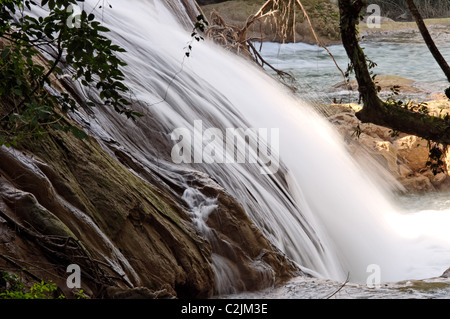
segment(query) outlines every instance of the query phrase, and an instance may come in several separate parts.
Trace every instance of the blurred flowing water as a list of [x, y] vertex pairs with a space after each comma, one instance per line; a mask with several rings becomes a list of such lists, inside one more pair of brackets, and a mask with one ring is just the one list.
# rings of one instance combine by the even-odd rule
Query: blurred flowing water
[[[179, 19], [164, 1], [110, 0], [113, 9], [102, 9], [98, 14], [109, 29], [112, 41], [128, 50], [120, 56], [128, 65], [125, 69], [126, 84], [130, 87], [135, 108], [146, 116], [135, 123], [127, 121], [110, 109], [100, 106], [89, 112], [79, 112], [75, 118], [113, 154], [115, 149], [119, 149], [150, 173], [157, 172], [173, 185], [184, 190], [183, 199], [187, 204], [196, 228], [212, 241], [211, 234], [205, 224], [210, 210], [215, 209], [215, 201], [191, 188], [195, 183], [190, 172], [198, 171], [210, 176], [236, 198], [265, 236], [301, 268], [320, 280], [309, 285], [317, 298], [326, 286], [326, 280], [343, 281], [348, 277], [353, 284], [362, 285], [366, 282], [368, 265], [377, 264], [382, 271], [381, 280], [387, 282], [438, 276], [450, 265], [450, 232], [433, 233], [433, 226], [448, 225], [450, 210], [433, 210], [433, 214], [423, 214], [423, 207], [403, 208], [393, 203], [388, 185], [380, 184], [349, 155], [340, 136], [326, 120], [314, 111], [310, 105], [291, 93], [256, 66], [221, 49], [208, 41], [194, 43], [192, 54], [187, 59], [184, 53], [191, 38], [190, 31], [179, 24]], [[261, 174], [260, 165], [231, 163], [174, 163], [170, 157], [172, 144], [171, 133], [177, 128], [186, 128], [194, 134], [193, 122], [201, 119], [205, 128], [217, 128], [224, 132], [226, 128], [279, 128], [280, 168], [276, 174]], [[290, 71], [300, 79], [300, 96], [306, 99], [311, 95], [327, 97], [326, 88], [341, 80], [328, 56], [315, 47], [303, 44], [288, 44], [284, 45], [265, 43], [263, 47], [263, 55], [277, 67]], [[367, 52], [381, 65], [396, 64], [395, 57], [413, 55], [427, 54], [418, 46], [381, 42], [377, 44], [366, 43]], [[217, 293], [222, 295], [232, 293], [239, 274], [235, 269], [224, 267], [226, 256], [214, 250], [213, 267], [216, 271]], [[411, 62], [410, 68], [404, 67], [401, 75], [408, 77], [429, 73], [433, 65], [416, 65]], [[85, 88], [80, 85], [75, 88], [81, 97], [93, 97], [94, 88]], [[335, 46], [330, 48], [341, 64], [346, 59], [342, 48]], [[426, 83], [436, 81], [439, 77], [435, 75], [421, 79]], [[420, 226], [427, 219], [430, 225], [423, 233]], [[91, 11], [98, 1], [85, 2]], [[182, 13], [182, 3], [171, 1]], [[202, 145], [212, 141], [200, 141]], [[396, 68], [383, 66], [392, 71]]]

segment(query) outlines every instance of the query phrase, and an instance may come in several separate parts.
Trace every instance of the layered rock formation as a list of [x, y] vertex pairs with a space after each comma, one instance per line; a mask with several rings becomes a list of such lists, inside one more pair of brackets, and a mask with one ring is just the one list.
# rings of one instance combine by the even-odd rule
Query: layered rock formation
[[[297, 267], [267, 240], [251, 220], [240, 203], [208, 175], [189, 168], [159, 165], [161, 158], [155, 157], [155, 165], [146, 166], [134, 157], [117, 141], [103, 133], [100, 137], [91, 132], [89, 139], [80, 140], [70, 134], [52, 131], [41, 140], [28, 140], [16, 148], [0, 147], [0, 270], [21, 275], [24, 281], [54, 281], [67, 297], [73, 296], [73, 290], [65, 283], [68, 276], [67, 267], [72, 264], [80, 265], [81, 272], [81, 287], [88, 296], [98, 298], [193, 298], [208, 297], [221, 292], [220, 278], [224, 277], [216, 271], [226, 269], [234, 281], [233, 291], [261, 289], [272, 286], [300, 273]], [[161, 124], [149, 115], [144, 125], [148, 135], [144, 145], [151, 154], [170, 154], [167, 135], [161, 134]], [[201, 231], [194, 223], [193, 208], [184, 197], [187, 188], [194, 191], [198, 198], [205, 198], [214, 203], [204, 220], [210, 236]], [[165, 5], [186, 25], [199, 14], [193, 1], [165, 1]], [[88, 130], [95, 130], [96, 121], [106, 120], [119, 127], [121, 119], [114, 111], [110, 116], [105, 112], [89, 124], [89, 115], [79, 121]], [[61, 92], [72, 93], [76, 90], [53, 78], [53, 86]]]
[[[211, 244], [192, 225], [188, 207], [181, 198], [181, 193], [164, 182], [165, 176], [150, 175], [144, 180], [102, 149], [95, 139], [80, 140], [68, 134], [54, 132], [41, 141], [31, 141], [21, 149], [0, 148], [0, 241], [0, 265], [2, 269], [15, 270], [20, 273], [22, 268], [34, 278], [56, 281], [64, 292], [70, 294], [65, 284], [66, 268], [69, 264], [79, 264], [82, 271], [83, 288], [90, 296], [112, 298], [122, 291], [110, 287], [129, 289], [139, 287], [157, 291], [165, 291], [165, 296], [188, 297], [209, 297], [214, 293], [215, 281], [211, 257]], [[260, 289], [288, 278], [297, 272], [296, 267], [271, 245], [250, 220], [238, 202], [207, 176], [193, 172], [185, 172], [192, 175], [196, 189], [210, 197], [217, 198], [217, 207], [211, 214], [207, 222], [220, 239], [219, 246], [226, 242], [228, 250], [225, 254], [228, 263], [238, 268], [241, 275], [239, 289]], [[123, 160], [129, 166], [134, 165]]]
[[[429, 147], [427, 141], [416, 136], [404, 134], [396, 134], [387, 128], [368, 123], [361, 123], [354, 114], [359, 107], [358, 105], [345, 105], [335, 104], [327, 107], [325, 112], [329, 114], [329, 119], [343, 135], [348, 143], [350, 152], [358, 159], [358, 153], [368, 152], [374, 156], [395, 178], [407, 191], [414, 192], [420, 192], [449, 189], [450, 184], [449, 171], [450, 159], [448, 154], [443, 159], [444, 163], [443, 168], [444, 171], [435, 175], [432, 171], [426, 164], [429, 159]], [[450, 102], [446, 100], [441, 95], [440, 100], [427, 102], [427, 106], [430, 113], [436, 116], [448, 114], [450, 109]]]

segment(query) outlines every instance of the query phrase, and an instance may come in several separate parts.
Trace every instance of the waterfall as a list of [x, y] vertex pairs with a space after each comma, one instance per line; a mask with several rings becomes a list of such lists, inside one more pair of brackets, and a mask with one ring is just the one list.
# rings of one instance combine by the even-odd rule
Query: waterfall
[[[119, 56], [128, 64], [123, 70], [126, 76], [126, 83], [131, 89], [134, 107], [145, 116], [134, 123], [125, 119], [111, 110], [100, 106], [89, 112], [80, 111], [74, 117], [113, 154], [113, 147], [119, 147], [148, 170], [160, 172], [183, 191], [183, 196], [197, 229], [207, 233], [209, 228], [205, 224], [209, 210], [214, 208], [214, 199], [198, 193], [192, 187], [191, 181], [183, 178], [183, 172], [196, 170], [207, 174], [239, 201], [254, 222], [268, 239], [306, 272], [319, 277], [343, 281], [349, 273], [351, 281], [365, 282], [367, 267], [373, 264], [380, 265], [383, 281], [406, 279], [413, 275], [410, 265], [418, 265], [428, 246], [404, 237], [396, 231], [394, 219], [403, 217], [391, 203], [385, 193], [347, 152], [339, 136], [327, 122], [258, 67], [245, 60], [227, 52], [208, 41], [194, 42], [189, 58], [184, 55], [191, 33], [179, 24], [163, 1], [110, 0], [112, 8], [95, 9], [111, 32], [108, 37], [128, 51]], [[172, 133], [178, 128], [183, 128], [196, 135], [194, 122], [201, 120], [204, 130], [211, 128], [224, 132], [229, 128], [277, 129], [279, 133], [279, 170], [274, 174], [261, 174], [261, 163], [174, 163], [170, 155], [173, 147]], [[234, 284], [221, 251], [213, 251], [213, 260], [217, 281], [226, 286]], [[92, 97], [92, 90], [79, 86], [75, 89], [82, 95]], [[253, 136], [247, 136], [249, 148], [262, 143]], [[86, 6], [92, 8], [97, 1], [86, 1]], [[192, 157], [199, 153], [194, 146]], [[425, 276], [424, 271], [414, 275]], [[211, 145], [203, 140], [202, 146]], [[222, 287], [218, 291], [230, 291]], [[178, 1], [171, 1], [173, 7]]]

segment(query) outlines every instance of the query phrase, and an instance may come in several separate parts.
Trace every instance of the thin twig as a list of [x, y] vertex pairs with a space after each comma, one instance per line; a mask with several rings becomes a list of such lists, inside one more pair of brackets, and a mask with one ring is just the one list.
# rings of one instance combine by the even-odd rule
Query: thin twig
[[7, 255], [0, 254], [0, 258], [1, 258], [9, 263], [18, 269], [22, 271], [31, 277], [41, 283], [42, 279], [38, 277], [32, 273], [25, 269], [25, 268], [18, 264], [13, 260], [12, 260], [10, 256], [5, 256]]
[[309, 16], [300, 1], [301, 0], [296, 0], [306, 18], [311, 30], [314, 37], [318, 45], [324, 49], [325, 49], [332, 59], [334, 63], [342, 75], [348, 91], [349, 90], [350, 90], [346, 77], [343, 71], [339, 66], [334, 57], [328, 49], [320, 40], [316, 34]]
[[327, 297], [325, 298], [328, 299], [329, 299], [335, 295], [341, 290], [343, 289], [345, 285], [349, 282], [349, 273], [347, 273], [347, 277], [344, 283], [334, 292]]

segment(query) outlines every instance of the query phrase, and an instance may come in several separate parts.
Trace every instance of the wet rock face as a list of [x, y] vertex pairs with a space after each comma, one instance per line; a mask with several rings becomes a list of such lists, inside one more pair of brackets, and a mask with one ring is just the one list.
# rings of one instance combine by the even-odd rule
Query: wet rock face
[[[209, 245], [197, 235], [189, 225], [187, 216], [171, 197], [157, 192], [157, 186], [146, 183], [132, 174], [102, 151], [95, 142], [81, 142], [68, 135], [67, 140], [58, 140], [65, 145], [64, 149], [50, 139], [39, 145], [32, 146], [38, 155], [31, 152], [1, 149], [0, 156], [2, 183], [0, 191], [0, 203], [2, 218], [10, 234], [9, 249], [0, 248], [1, 253], [26, 263], [32, 263], [36, 255], [41, 257], [43, 264], [55, 264], [54, 274], [45, 273], [38, 275], [52, 278], [62, 274], [69, 263], [80, 264], [82, 271], [87, 274], [95, 272], [98, 266], [105, 275], [98, 278], [86, 278], [85, 286], [95, 294], [99, 293], [97, 284], [125, 287], [143, 286], [153, 290], [167, 289], [170, 294], [202, 297], [211, 296], [214, 282], [212, 270], [209, 265], [210, 257]], [[47, 242], [46, 237], [62, 239], [72, 238], [80, 242], [89, 258], [98, 261], [95, 266], [71, 255], [74, 250], [63, 246], [57, 248], [53, 242]], [[27, 244], [27, 249], [15, 246], [18, 237]], [[22, 227], [31, 233], [15, 232], [16, 227]], [[121, 278], [113, 281], [101, 281], [109, 276]], [[46, 166], [47, 177], [37, 165]], [[35, 242], [38, 246], [29, 251]]]
[[214, 208], [207, 212], [207, 216], [203, 215], [206, 228], [203, 232], [211, 246], [211, 250], [213, 254], [213, 268], [218, 272], [226, 275], [217, 277], [215, 288], [217, 293], [222, 294], [238, 291], [258, 290], [282, 283], [293, 276], [302, 275], [297, 267], [270, 243], [250, 219], [242, 206], [219, 185], [204, 174], [195, 173], [195, 190], [201, 193], [200, 198], [212, 198], [216, 200], [209, 205]]
[[[66, 267], [72, 263], [80, 264], [82, 270], [86, 275], [83, 279], [83, 288], [94, 296], [115, 297], [107, 295], [112, 291], [124, 295], [123, 289], [143, 287], [152, 291], [164, 291], [164, 296], [189, 297], [210, 297], [217, 291], [218, 276], [214, 274], [214, 256], [228, 264], [238, 282], [234, 291], [262, 289], [299, 274], [298, 269], [266, 240], [237, 201], [205, 174], [192, 174], [193, 187], [205, 197], [216, 200], [216, 206], [205, 220], [216, 238], [212, 243], [193, 225], [188, 206], [181, 198], [181, 189], [171, 187], [157, 178], [145, 180], [133, 174], [116, 159], [104, 152], [95, 140], [81, 141], [69, 135], [57, 133], [42, 141], [31, 143], [20, 150], [0, 148], [0, 226], [2, 230], [0, 254], [21, 262], [22, 267], [33, 262], [38, 268], [50, 264], [54, 265], [52, 272], [35, 270], [36, 276], [46, 280], [51, 279], [69, 293], [64, 281]], [[102, 296], [98, 286], [118, 287], [104, 291]], [[83, 255], [85, 259], [72, 256], [74, 252]], [[0, 266], [6, 267], [8, 263], [3, 260]], [[80, 245], [71, 244], [72, 240]], [[96, 271], [101, 273], [95, 278]]]
[[[0, 149], [0, 269], [21, 269], [34, 265], [27, 274], [31, 279], [53, 280], [69, 297], [71, 293], [65, 282], [67, 265], [79, 264], [82, 274], [82, 287], [90, 296], [111, 298], [123, 296], [198, 298], [209, 297], [222, 291], [220, 281], [227, 276], [235, 291], [267, 288], [299, 273], [297, 267], [269, 243], [248, 217], [241, 204], [209, 177], [194, 170], [188, 172], [158, 165], [164, 162], [164, 157], [156, 158], [157, 165], [133, 158], [116, 140], [101, 137], [82, 140], [61, 132], [52, 132], [42, 140], [25, 142], [20, 149]], [[191, 187], [204, 198], [216, 202], [203, 221], [213, 236], [208, 238], [193, 222], [192, 212], [197, 206], [190, 207], [183, 198], [186, 185], [178, 183], [192, 174]], [[164, 2], [188, 29], [198, 13], [193, 1], [173, 0]], [[161, 149], [170, 147], [163, 138], [155, 136], [163, 131], [156, 123], [157, 129], [148, 135], [150, 143], [144, 143], [150, 154], [157, 154]], [[156, 117], [145, 122], [157, 122]], [[62, 90], [62, 83], [54, 83]], [[217, 270], [226, 270], [225, 276]], [[114, 130], [120, 132], [115, 122]], [[130, 139], [137, 138], [130, 133]], [[124, 145], [130, 141], [125, 139]]]

